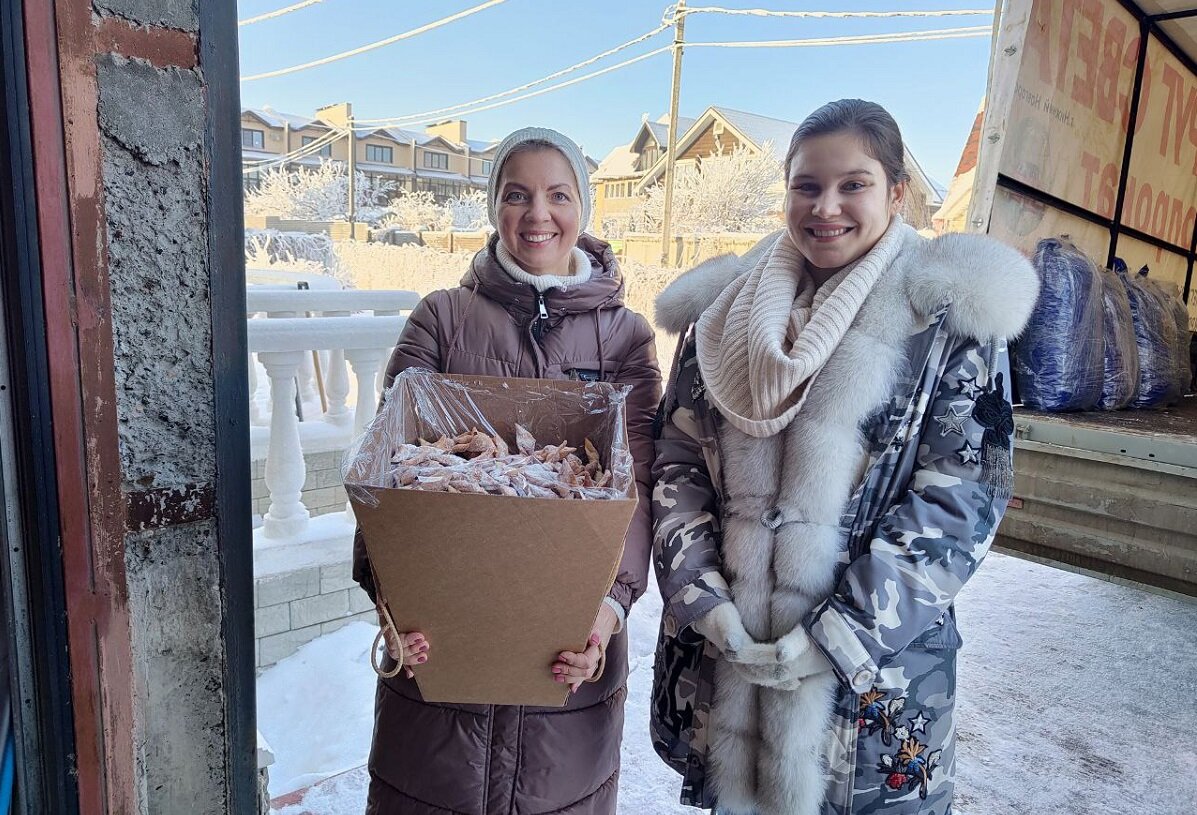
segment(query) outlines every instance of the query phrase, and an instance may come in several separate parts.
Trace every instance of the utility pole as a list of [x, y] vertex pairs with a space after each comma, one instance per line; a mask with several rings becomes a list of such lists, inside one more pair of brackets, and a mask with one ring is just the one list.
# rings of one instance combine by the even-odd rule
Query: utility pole
[[348, 111], [346, 116], [348, 132], [348, 208], [347, 215], [349, 226], [350, 240], [356, 240], [355, 228], [356, 192], [356, 141], [353, 117], [351, 107], [347, 104]]
[[673, 68], [665, 170], [665, 195], [662, 227], [661, 266], [668, 266], [671, 240], [671, 222], [676, 158], [675, 154], [678, 134], [678, 111], [684, 38], [685, 16], [685, 0], [678, 0], [674, 9], [675, 39], [673, 45]]

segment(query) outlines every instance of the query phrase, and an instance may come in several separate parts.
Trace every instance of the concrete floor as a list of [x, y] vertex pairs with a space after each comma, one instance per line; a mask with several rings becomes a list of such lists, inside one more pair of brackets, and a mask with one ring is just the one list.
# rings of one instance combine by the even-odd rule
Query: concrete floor
[[[965, 641], [959, 663], [956, 815], [1197, 815], [1197, 603], [993, 553], [958, 599], [958, 618]], [[648, 739], [646, 717], [659, 598], [653, 590], [637, 605], [630, 620], [631, 665], [619, 812], [626, 815], [698, 812], [676, 804], [679, 779], [653, 755]], [[362, 767], [275, 802], [284, 815], [361, 815], [368, 778]]]

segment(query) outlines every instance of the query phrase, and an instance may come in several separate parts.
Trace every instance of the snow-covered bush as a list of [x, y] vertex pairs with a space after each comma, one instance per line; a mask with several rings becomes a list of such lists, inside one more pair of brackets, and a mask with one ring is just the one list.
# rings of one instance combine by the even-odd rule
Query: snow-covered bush
[[598, 231], [596, 235], [608, 240], [623, 238], [631, 229], [632, 220], [630, 211], [622, 213], [606, 215], [598, 226]]
[[345, 268], [340, 262], [335, 248], [336, 244], [328, 235], [320, 233], [290, 232], [268, 229], [246, 229], [245, 234], [245, 267], [252, 269], [313, 273], [331, 277], [346, 285], [350, 284]]
[[[778, 214], [783, 208], [784, 186], [780, 164], [773, 156], [771, 145], [765, 144], [759, 154], [742, 145], [730, 152], [706, 157], [697, 162], [678, 164], [674, 179], [672, 234], [695, 234], [733, 232], [769, 232], [779, 225]], [[660, 184], [650, 187], [629, 212], [630, 228], [638, 232], [660, 232], [664, 210], [665, 186]]]
[[488, 217], [485, 190], [471, 189], [442, 203], [438, 203], [433, 193], [426, 191], [403, 191], [391, 201], [379, 223], [380, 228], [397, 228], [409, 231], [478, 231], [488, 227]]
[[[346, 219], [348, 202], [348, 172], [343, 164], [323, 159], [317, 168], [281, 166], [264, 171], [257, 189], [246, 191], [244, 202], [246, 215], [275, 216], [287, 219], [321, 221]], [[387, 202], [396, 190], [394, 182], [378, 180], [359, 172], [356, 175], [356, 219], [368, 223], [375, 222], [385, 214]]]
[[477, 231], [487, 228], [489, 224], [486, 195], [486, 191], [479, 189], [474, 189], [450, 199], [445, 206], [451, 216], [451, 229], [466, 231]]
[[469, 266], [472, 256], [466, 253], [453, 254], [428, 247], [415, 245], [394, 246], [382, 243], [366, 243], [358, 241], [337, 241], [334, 246], [338, 261], [353, 287], [361, 289], [397, 289], [415, 291], [423, 296], [438, 289], [450, 288], [458, 284]]
[[247, 265], [288, 267], [304, 269], [314, 265], [324, 267], [335, 261], [332, 238], [323, 233], [287, 232], [270, 229], [245, 229], [245, 248]]
[[391, 201], [379, 222], [381, 228], [396, 227], [410, 231], [439, 231], [447, 229], [452, 225], [452, 215], [447, 208], [436, 202], [434, 194], [427, 191], [414, 191], [404, 190]]

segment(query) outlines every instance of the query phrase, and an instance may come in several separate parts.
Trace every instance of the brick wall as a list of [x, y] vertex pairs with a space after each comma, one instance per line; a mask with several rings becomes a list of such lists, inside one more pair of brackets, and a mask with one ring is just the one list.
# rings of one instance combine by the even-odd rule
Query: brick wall
[[[302, 493], [302, 500], [312, 516], [344, 511], [347, 499], [342, 483], [341, 468], [343, 452], [338, 451], [305, 454], [306, 478]], [[269, 493], [265, 483], [265, 461], [254, 461], [251, 467], [253, 514], [264, 516], [269, 507]]]
[[330, 633], [355, 620], [378, 622], [373, 604], [351, 577], [351, 564], [347, 561], [308, 567], [276, 575], [255, 579], [255, 658], [258, 669], [267, 667], [294, 653], [298, 648], [317, 637]]

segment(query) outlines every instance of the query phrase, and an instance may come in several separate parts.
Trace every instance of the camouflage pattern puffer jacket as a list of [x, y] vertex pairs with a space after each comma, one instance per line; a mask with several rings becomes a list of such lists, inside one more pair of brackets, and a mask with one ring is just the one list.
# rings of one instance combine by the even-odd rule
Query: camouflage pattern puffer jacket
[[[695, 353], [693, 323], [731, 280], [749, 271], [763, 250], [708, 262], [676, 280], [657, 300], [657, 324], [682, 336], [660, 415], [654, 478], [654, 560], [665, 605], [656, 657], [651, 728], [657, 752], [683, 776], [681, 803], [748, 815], [902, 815], [951, 813], [956, 653], [961, 644], [952, 601], [988, 551], [1008, 501], [1012, 482], [1012, 419], [1006, 342], [1023, 328], [1038, 296], [1038, 277], [1024, 256], [987, 238], [954, 234], [928, 241], [910, 231], [900, 252], [867, 299], [840, 346], [810, 386], [807, 402], [785, 434], [803, 422], [778, 453], [730, 427], [707, 400]], [[729, 694], [727, 661], [691, 626], [720, 603], [753, 604], [741, 576], [745, 550], [765, 553], [762, 581], [784, 583], [784, 571], [827, 570], [828, 591], [799, 622], [834, 670], [817, 676], [827, 683], [825, 714], [790, 718], [779, 728], [787, 691], [752, 685], [750, 695]], [[780, 740], [803, 720], [822, 750], [816, 777], [781, 778], [797, 771]], [[809, 808], [777, 796], [787, 786], [819, 789]], [[775, 640], [786, 632], [753, 625], [747, 609], [741, 609], [749, 633], [760, 642]]]

